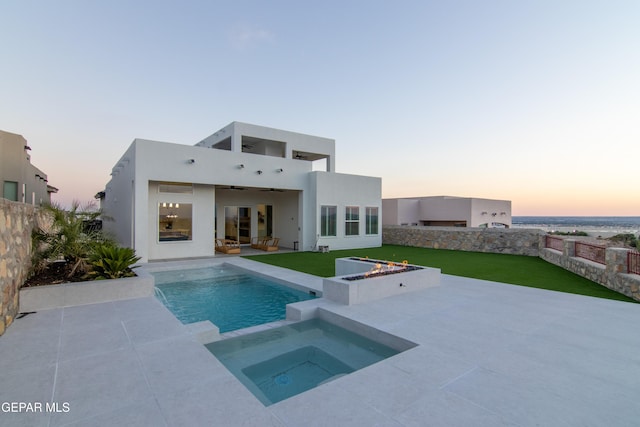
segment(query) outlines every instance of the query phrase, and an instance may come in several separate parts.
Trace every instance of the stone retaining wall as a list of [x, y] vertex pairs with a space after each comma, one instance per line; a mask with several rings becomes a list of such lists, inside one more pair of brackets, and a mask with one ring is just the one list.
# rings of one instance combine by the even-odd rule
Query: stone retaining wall
[[545, 232], [535, 229], [507, 229], [485, 228], [435, 227], [413, 226], [385, 226], [383, 228], [383, 244], [388, 244], [417, 247], [466, 251], [538, 256], [540, 248], [540, 237]]
[[33, 228], [43, 223], [46, 217], [36, 206], [9, 201], [5, 199], [0, 199], [0, 336], [4, 333], [5, 329], [11, 324], [19, 309], [19, 289], [26, 279], [28, 275], [31, 262], [31, 235]]
[[605, 249], [605, 265], [575, 256], [575, 239], [563, 239], [563, 251], [545, 248], [545, 239], [543, 235], [540, 240], [541, 251], [539, 257], [546, 261], [563, 268], [640, 302], [640, 275], [628, 274], [627, 255], [630, 249], [609, 247]]

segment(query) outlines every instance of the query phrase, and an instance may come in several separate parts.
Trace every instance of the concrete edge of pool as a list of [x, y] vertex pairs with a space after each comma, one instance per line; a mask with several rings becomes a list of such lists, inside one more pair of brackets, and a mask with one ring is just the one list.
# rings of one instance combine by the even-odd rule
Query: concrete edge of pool
[[[326, 294], [327, 298], [318, 298], [286, 304], [285, 319], [220, 333], [218, 326], [209, 320], [186, 324], [190, 332], [216, 356], [238, 380], [266, 406], [276, 403], [357, 371], [365, 367], [415, 347], [416, 343], [326, 310], [332, 305], [347, 305], [363, 303], [439, 285], [441, 270], [398, 263], [392, 274], [369, 277], [365, 280], [349, 281], [337, 276], [322, 281], [323, 293], [303, 283], [308, 277], [290, 277], [286, 280], [281, 278], [284, 269], [271, 267], [257, 271], [257, 264], [243, 265], [224, 262], [214, 265], [224, 267], [213, 271], [207, 268], [215, 264], [181, 265], [174, 270], [152, 271], [165, 287], [164, 291], [192, 293], [191, 286], [204, 290], [210, 286], [234, 289], [237, 284], [230, 278], [228, 264], [234, 266], [234, 271], [245, 272], [258, 281], [262, 278], [289, 288], [308, 292], [313, 295]], [[336, 259], [336, 273], [340, 276], [356, 273], [366, 273], [361, 278], [365, 278], [372, 266], [371, 261], [352, 258]], [[306, 335], [306, 338], [297, 337], [294, 331], [311, 321], [320, 335]], [[350, 343], [333, 341], [344, 334], [350, 334]], [[194, 293], [199, 298], [198, 305], [207, 300], [202, 291]], [[283, 342], [284, 336], [296, 336], [297, 342], [292, 345], [293, 338]], [[160, 297], [171, 310], [165, 294], [161, 293]], [[236, 350], [233, 357], [227, 357], [230, 348]], [[206, 311], [202, 308], [196, 311], [200, 316]], [[250, 359], [241, 366], [239, 360]], [[380, 347], [380, 354], [372, 349]], [[177, 274], [162, 275], [173, 271]], [[345, 344], [350, 350], [344, 350]]]

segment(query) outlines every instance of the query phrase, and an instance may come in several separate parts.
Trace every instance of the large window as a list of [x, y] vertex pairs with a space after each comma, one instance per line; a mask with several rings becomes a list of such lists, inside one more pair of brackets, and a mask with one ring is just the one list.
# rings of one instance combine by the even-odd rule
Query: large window
[[159, 242], [192, 241], [192, 204], [188, 203], [176, 203], [168, 201], [159, 203], [159, 219], [158, 238]]
[[359, 235], [359, 207], [355, 206], [347, 206], [345, 214], [345, 235], [350, 236]]
[[337, 206], [321, 206], [321, 236], [336, 236], [337, 222]]
[[365, 231], [367, 235], [373, 235], [378, 234], [378, 207], [367, 207], [366, 210], [366, 231]]
[[17, 182], [9, 181], [4, 181], [3, 188], [3, 197], [6, 199], [13, 201], [18, 201], [18, 184]]

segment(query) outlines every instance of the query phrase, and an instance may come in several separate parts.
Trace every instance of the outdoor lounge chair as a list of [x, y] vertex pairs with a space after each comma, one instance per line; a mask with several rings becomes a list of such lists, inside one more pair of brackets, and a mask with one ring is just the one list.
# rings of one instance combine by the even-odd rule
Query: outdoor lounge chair
[[272, 239], [270, 237], [266, 237], [262, 236], [264, 237], [252, 237], [250, 247], [256, 249], [260, 249], [264, 250], [263, 248], [267, 246], [268, 241]]
[[278, 238], [271, 238], [273, 239], [268, 239], [257, 249], [260, 249], [268, 252], [273, 251], [278, 251], [279, 249], [278, 245], [280, 239]]
[[215, 239], [215, 250], [227, 254], [240, 254], [240, 246], [238, 241], [227, 239]]

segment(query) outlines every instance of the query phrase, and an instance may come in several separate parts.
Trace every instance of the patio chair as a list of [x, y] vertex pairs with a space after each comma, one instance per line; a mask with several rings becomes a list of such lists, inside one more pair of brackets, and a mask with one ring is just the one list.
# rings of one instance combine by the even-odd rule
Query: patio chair
[[269, 237], [263, 237], [265, 236], [260, 237], [256, 236], [251, 239], [250, 247], [255, 249], [259, 249], [264, 250], [264, 247], [266, 247], [268, 242], [271, 238]]
[[227, 239], [215, 239], [215, 250], [227, 254], [240, 254], [240, 246], [238, 241]]
[[273, 251], [278, 251], [279, 249], [278, 244], [279, 246], [279, 238], [274, 238], [267, 241], [264, 246], [259, 249], [261, 249], [268, 252]]

